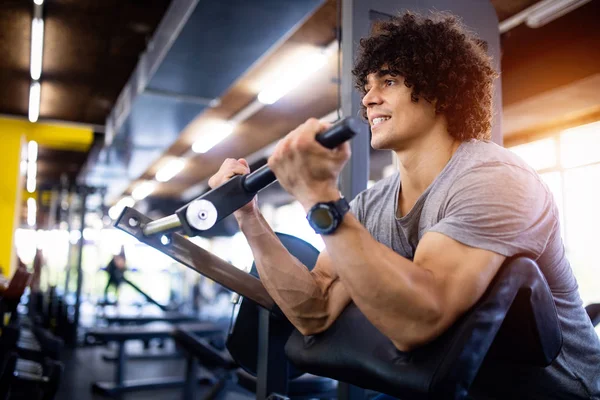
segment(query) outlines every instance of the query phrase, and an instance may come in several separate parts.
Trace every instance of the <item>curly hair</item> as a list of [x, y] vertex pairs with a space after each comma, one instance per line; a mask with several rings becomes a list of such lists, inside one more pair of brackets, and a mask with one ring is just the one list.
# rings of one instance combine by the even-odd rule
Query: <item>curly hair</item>
[[[384, 67], [403, 77], [405, 85], [411, 89], [411, 101], [418, 102], [420, 97], [429, 102], [435, 102], [435, 114], [443, 114], [447, 120], [448, 133], [462, 142], [471, 139], [489, 139], [491, 134], [492, 104], [493, 81], [497, 75], [492, 67], [491, 58], [486, 52], [486, 43], [480, 40], [467, 30], [456, 17], [446, 13], [432, 13], [431, 18], [411, 13], [406, 13], [388, 20], [375, 23], [370, 37], [361, 39], [359, 53], [353, 71], [356, 87], [364, 95], [368, 75], [379, 71]], [[367, 115], [363, 106], [363, 116]]]

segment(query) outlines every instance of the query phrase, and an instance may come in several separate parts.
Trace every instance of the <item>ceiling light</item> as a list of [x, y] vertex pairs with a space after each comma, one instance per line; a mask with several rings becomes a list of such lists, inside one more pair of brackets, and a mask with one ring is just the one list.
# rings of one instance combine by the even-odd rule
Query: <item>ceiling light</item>
[[32, 227], [36, 224], [37, 210], [36, 200], [35, 199], [31, 197], [27, 199], [27, 222], [30, 227]]
[[39, 116], [40, 102], [40, 82], [32, 82], [30, 87], [29, 110], [29, 121], [33, 123], [37, 121]]
[[142, 200], [152, 193], [156, 187], [156, 182], [150, 181], [144, 181], [136, 186], [132, 193], [132, 196], [134, 200], [138, 201]]
[[28, 176], [26, 185], [28, 193], [34, 193], [36, 189], [36, 179], [35, 177], [31, 178], [29, 177]]
[[34, 193], [36, 188], [37, 163], [35, 162], [28, 162], [27, 167], [27, 181], [26, 185], [27, 187], [27, 191], [30, 193]]
[[155, 176], [156, 180], [160, 182], [167, 182], [180, 172], [182, 171], [185, 165], [185, 160], [177, 158], [171, 160], [166, 164], [158, 170]]
[[44, 0], [34, 0], [34, 3], [37, 5], [42, 5], [44, 2]]
[[38, 150], [38, 146], [37, 142], [32, 140], [28, 142], [28, 152], [27, 150], [28, 157], [28, 161], [31, 162], [36, 162], [37, 160]]
[[268, 84], [258, 95], [258, 99], [261, 103], [269, 105], [274, 103], [289, 92], [297, 87], [312, 74], [324, 66], [327, 60], [325, 51], [321, 50], [305, 55], [294, 62], [281, 69], [282, 73], [268, 80]]
[[527, 26], [531, 28], [538, 28], [547, 24], [570, 12], [591, 1], [592, 0], [558, 0], [544, 7], [535, 9], [531, 12], [526, 21]]
[[228, 136], [234, 131], [236, 125], [234, 123], [227, 121], [221, 121], [223, 122], [216, 123], [210, 126], [205, 132], [202, 138], [196, 141], [192, 146], [192, 150], [196, 153], [206, 153], [216, 145]]
[[42, 67], [43, 48], [44, 36], [44, 23], [43, 19], [39, 18], [33, 18], [32, 21], [31, 36], [32, 34], [31, 47], [30, 72], [32, 80], [36, 80], [40, 79]]

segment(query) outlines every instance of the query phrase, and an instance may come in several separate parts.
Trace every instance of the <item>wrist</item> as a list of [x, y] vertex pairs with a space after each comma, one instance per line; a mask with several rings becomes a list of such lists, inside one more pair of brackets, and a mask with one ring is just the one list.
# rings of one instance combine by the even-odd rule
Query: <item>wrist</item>
[[303, 198], [299, 200], [306, 213], [316, 204], [322, 202], [328, 202], [335, 201], [339, 200], [342, 196], [337, 188], [327, 188], [329, 189], [322, 190], [318, 192], [312, 193]]
[[234, 215], [239, 224], [244, 221], [250, 219], [255, 219], [259, 216], [260, 211], [256, 205], [253, 202], [252, 205], [249, 204], [235, 211]]

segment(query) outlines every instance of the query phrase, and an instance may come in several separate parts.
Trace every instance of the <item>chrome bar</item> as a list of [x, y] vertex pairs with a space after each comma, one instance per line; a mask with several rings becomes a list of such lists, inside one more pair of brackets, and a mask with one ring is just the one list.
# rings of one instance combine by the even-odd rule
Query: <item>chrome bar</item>
[[143, 234], [146, 236], [150, 236], [161, 233], [164, 233], [181, 227], [181, 222], [176, 214], [173, 214], [154, 221], [150, 222], [143, 227]]

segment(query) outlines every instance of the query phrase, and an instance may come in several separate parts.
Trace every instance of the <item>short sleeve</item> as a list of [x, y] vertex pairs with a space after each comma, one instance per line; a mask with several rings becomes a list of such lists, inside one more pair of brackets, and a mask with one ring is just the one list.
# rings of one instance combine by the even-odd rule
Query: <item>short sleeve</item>
[[362, 210], [363, 201], [362, 203], [362, 198], [361, 194], [358, 194], [350, 203], [350, 211], [356, 218], [361, 224], [363, 224], [362, 217], [363, 213]]
[[449, 192], [443, 207], [440, 221], [428, 230], [438, 232], [466, 245], [492, 251], [508, 257], [516, 255], [525, 255], [535, 260], [541, 255], [557, 223], [553, 201], [553, 197], [536, 173], [518, 166], [502, 163], [496, 163], [489, 165], [476, 167], [461, 175], [454, 183]]

